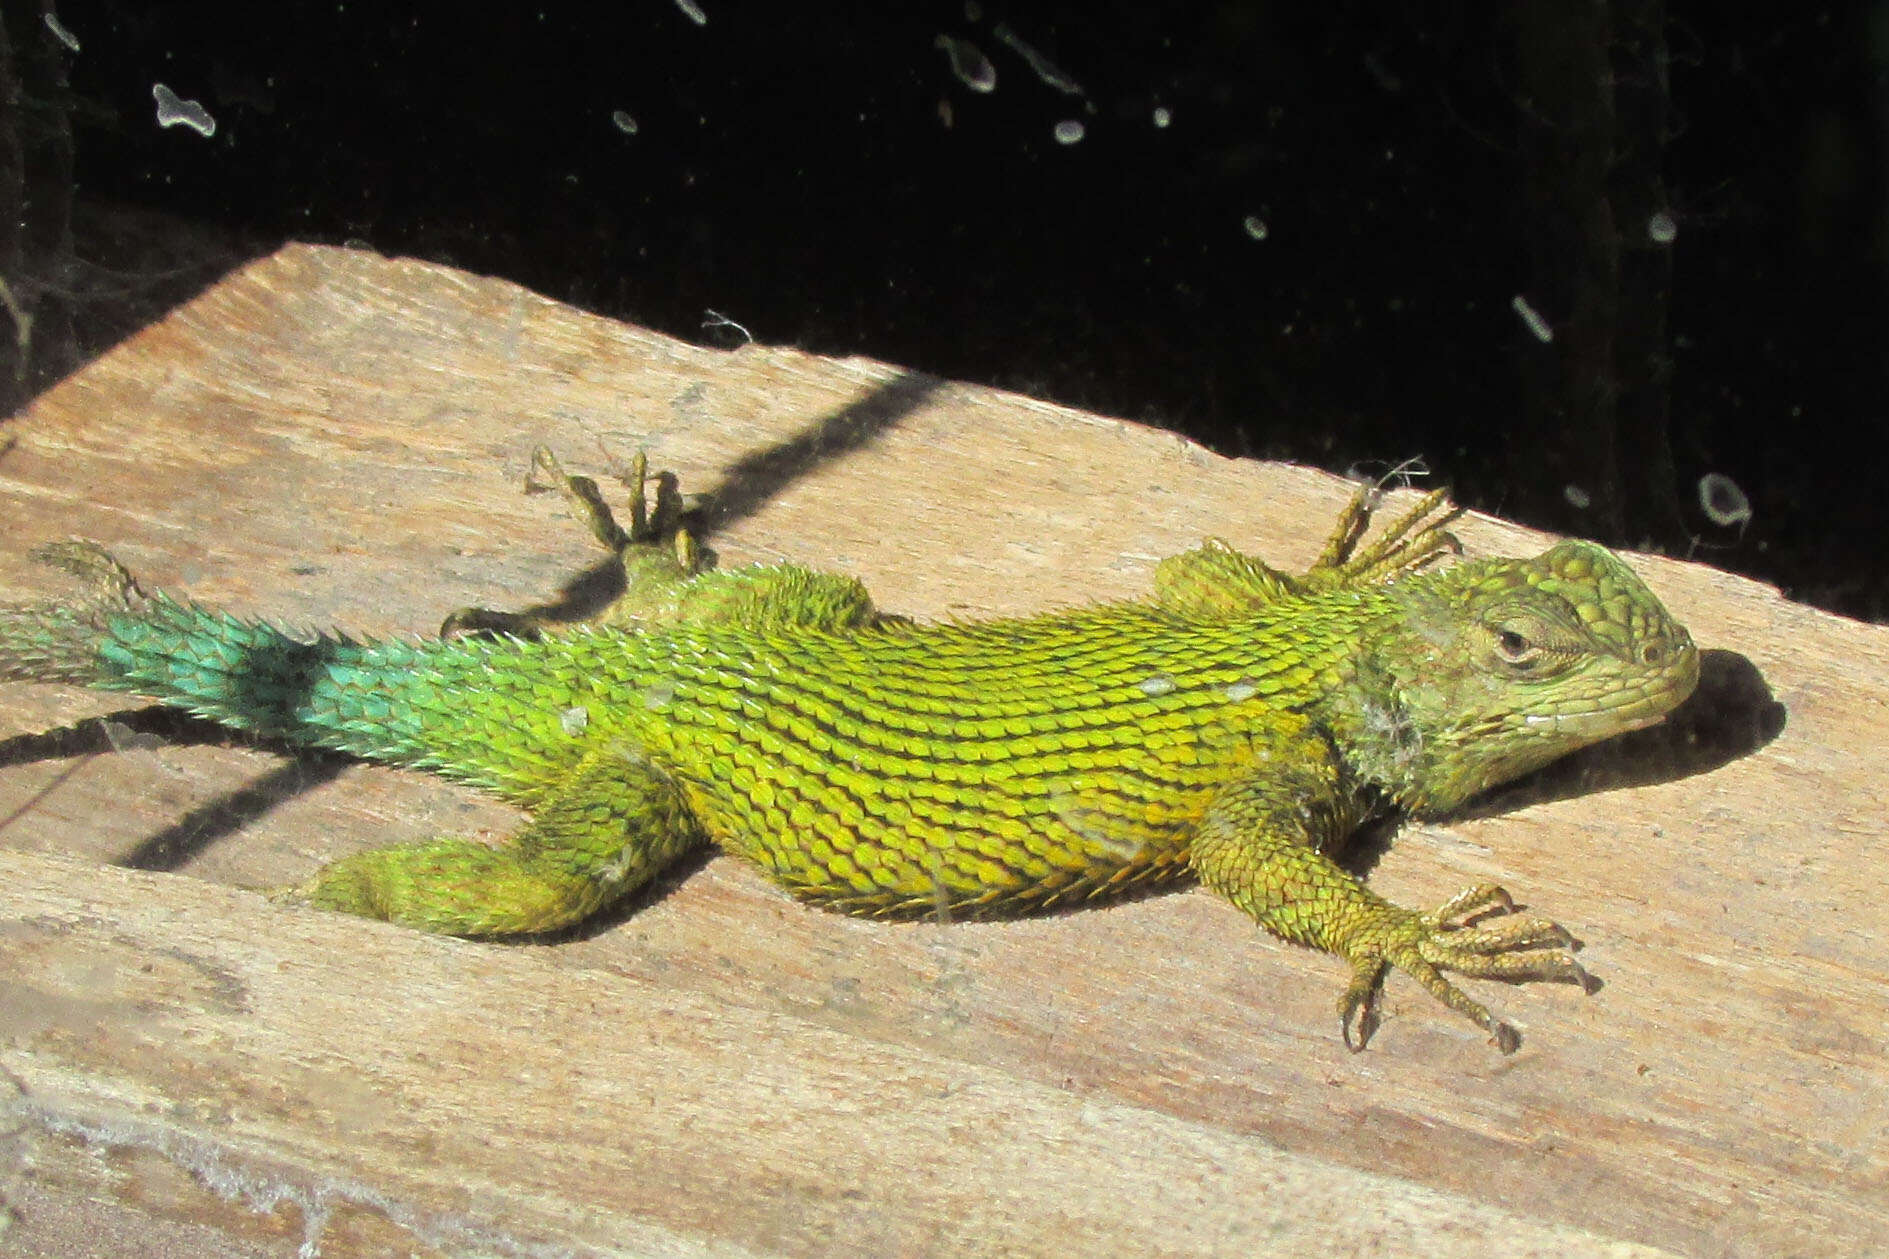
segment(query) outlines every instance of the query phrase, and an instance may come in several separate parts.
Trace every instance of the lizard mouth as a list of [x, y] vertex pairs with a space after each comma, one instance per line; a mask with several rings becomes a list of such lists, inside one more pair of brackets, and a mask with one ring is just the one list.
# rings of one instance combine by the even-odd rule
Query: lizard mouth
[[1581, 711], [1531, 714], [1524, 719], [1529, 728], [1561, 735], [1589, 735], [1600, 738], [1641, 730], [1659, 724], [1691, 694], [1697, 682], [1696, 666], [1676, 670], [1658, 687], [1635, 695], [1630, 702], [1614, 706], [1603, 705]]
[[1525, 718], [1526, 725], [1534, 730], [1550, 732], [1559, 735], [1591, 735], [1598, 738], [1645, 729], [1664, 720], [1669, 708], [1664, 707], [1633, 717], [1624, 716], [1616, 710], [1600, 709], [1572, 713], [1532, 714]]

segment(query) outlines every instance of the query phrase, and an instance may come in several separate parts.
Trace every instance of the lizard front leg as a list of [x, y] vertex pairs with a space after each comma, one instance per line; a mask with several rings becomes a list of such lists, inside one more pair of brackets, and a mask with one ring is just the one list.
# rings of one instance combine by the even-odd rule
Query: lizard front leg
[[1591, 993], [1598, 986], [1572, 958], [1573, 938], [1556, 923], [1529, 917], [1508, 917], [1489, 925], [1468, 925], [1483, 914], [1514, 910], [1507, 893], [1491, 884], [1469, 888], [1430, 913], [1404, 909], [1375, 894], [1325, 854], [1346, 839], [1364, 814], [1328, 748], [1311, 735], [1285, 741], [1293, 753], [1282, 757], [1277, 747], [1265, 767], [1225, 788], [1208, 809], [1191, 844], [1190, 865], [1201, 880], [1279, 937], [1339, 955], [1351, 965], [1352, 977], [1339, 1003], [1344, 1040], [1353, 1050], [1362, 1049], [1377, 1026], [1382, 986], [1393, 967], [1411, 975], [1441, 1002], [1486, 1030], [1501, 1053], [1513, 1053], [1521, 1040], [1516, 1030], [1452, 984], [1443, 972], [1514, 982], [1546, 981], [1574, 983]]
[[1444, 554], [1460, 552], [1460, 544], [1448, 528], [1463, 512], [1448, 502], [1447, 490], [1433, 490], [1381, 530], [1368, 545], [1362, 545], [1385, 489], [1381, 482], [1362, 486], [1346, 505], [1314, 564], [1304, 574], [1287, 574], [1215, 537], [1193, 550], [1162, 560], [1155, 573], [1154, 602], [1179, 614], [1212, 619], [1237, 619], [1277, 600], [1338, 589], [1362, 589], [1420, 571]]

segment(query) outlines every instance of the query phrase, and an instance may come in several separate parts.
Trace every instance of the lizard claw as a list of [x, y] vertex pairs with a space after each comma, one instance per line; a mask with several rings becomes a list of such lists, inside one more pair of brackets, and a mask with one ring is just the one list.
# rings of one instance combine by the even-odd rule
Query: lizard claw
[[1374, 966], [1355, 968], [1353, 978], [1340, 1000], [1341, 1032], [1345, 1047], [1353, 1053], [1362, 1052], [1381, 1023], [1379, 1004], [1383, 983], [1389, 969], [1388, 963], [1380, 963]]

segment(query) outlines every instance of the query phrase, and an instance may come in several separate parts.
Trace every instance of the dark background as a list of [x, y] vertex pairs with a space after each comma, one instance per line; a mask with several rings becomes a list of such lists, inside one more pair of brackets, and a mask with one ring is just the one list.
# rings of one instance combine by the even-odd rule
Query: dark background
[[[347, 242], [509, 277], [556, 298], [712, 345], [752, 337], [979, 381], [1180, 430], [1217, 449], [1373, 475], [1414, 456], [1468, 504], [1600, 541], [1695, 556], [1849, 615], [1889, 618], [1885, 333], [1889, 0], [1806, 7], [1663, 2], [784, 5], [698, 0], [701, 24], [673, 0], [597, 5], [65, 3], [0, 7], [0, 278], [30, 337], [0, 336], [0, 400], [8, 410], [237, 264], [288, 239]], [[158, 125], [157, 83], [208, 111], [215, 134]], [[1553, 335], [1544, 342], [1513, 305], [1519, 296]]]

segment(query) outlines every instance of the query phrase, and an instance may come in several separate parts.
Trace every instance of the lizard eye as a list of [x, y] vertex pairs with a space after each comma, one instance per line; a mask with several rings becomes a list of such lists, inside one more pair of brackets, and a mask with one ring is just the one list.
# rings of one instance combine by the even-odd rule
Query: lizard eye
[[1495, 630], [1494, 637], [1496, 650], [1503, 660], [1512, 664], [1527, 664], [1539, 655], [1539, 649], [1524, 633], [1509, 627], [1500, 627]]

